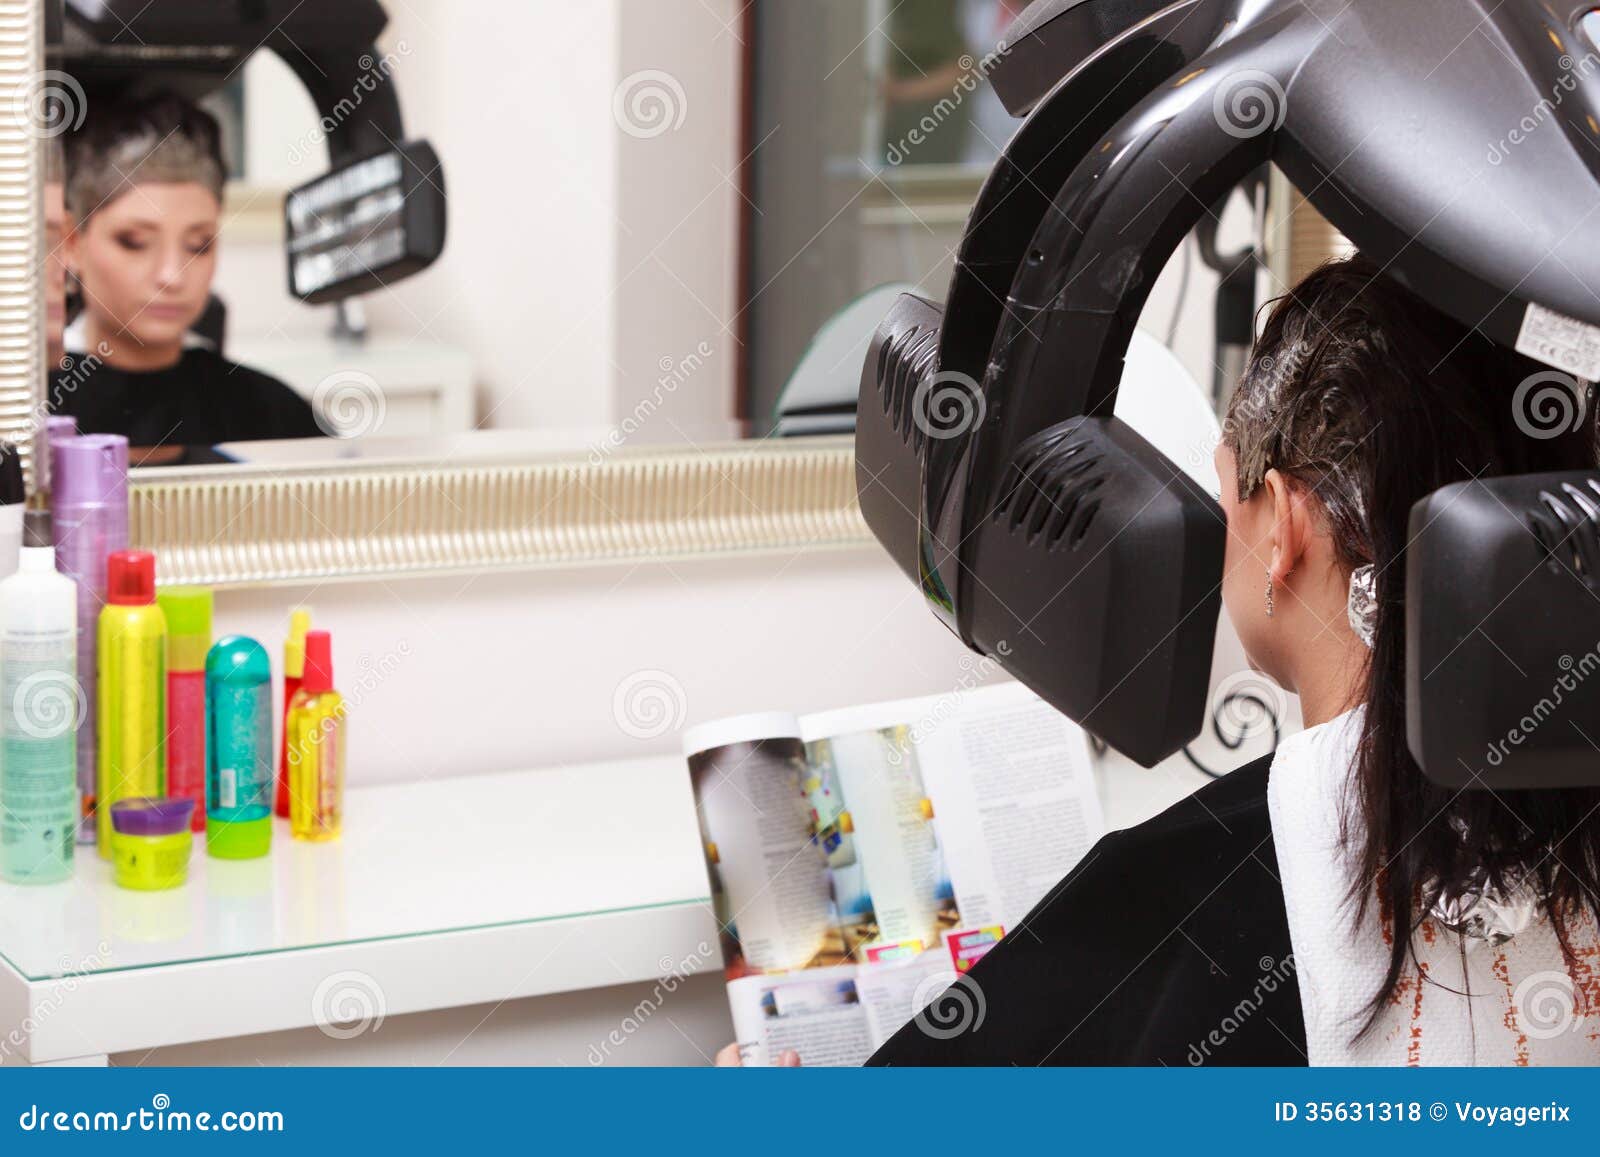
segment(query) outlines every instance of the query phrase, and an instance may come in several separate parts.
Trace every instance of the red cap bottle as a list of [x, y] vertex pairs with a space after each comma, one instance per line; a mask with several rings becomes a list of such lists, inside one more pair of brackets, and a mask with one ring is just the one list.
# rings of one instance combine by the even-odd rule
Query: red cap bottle
[[325, 630], [314, 630], [306, 633], [304, 671], [300, 689], [309, 694], [320, 694], [334, 689], [330, 633]]
[[146, 605], [155, 602], [155, 559], [153, 553], [142, 551], [117, 551], [108, 556], [107, 603], [119, 605]]

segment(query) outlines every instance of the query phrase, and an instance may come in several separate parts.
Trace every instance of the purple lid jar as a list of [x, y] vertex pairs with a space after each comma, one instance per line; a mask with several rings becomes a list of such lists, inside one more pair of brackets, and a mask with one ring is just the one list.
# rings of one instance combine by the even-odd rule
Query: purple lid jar
[[123, 836], [154, 837], [176, 835], [189, 829], [195, 802], [192, 798], [163, 798], [131, 797], [111, 804], [111, 819], [114, 830]]

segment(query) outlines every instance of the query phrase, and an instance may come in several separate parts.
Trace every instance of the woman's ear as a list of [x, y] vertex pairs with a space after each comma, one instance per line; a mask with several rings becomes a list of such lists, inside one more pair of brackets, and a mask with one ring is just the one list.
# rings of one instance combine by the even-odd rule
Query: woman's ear
[[76, 219], [70, 214], [63, 214], [63, 231], [60, 244], [63, 266], [72, 277], [78, 276], [80, 253], [80, 236]]
[[1301, 563], [1311, 543], [1313, 528], [1304, 490], [1277, 469], [1270, 469], [1265, 476], [1263, 488], [1271, 507], [1271, 524], [1269, 575], [1274, 584], [1283, 584]]

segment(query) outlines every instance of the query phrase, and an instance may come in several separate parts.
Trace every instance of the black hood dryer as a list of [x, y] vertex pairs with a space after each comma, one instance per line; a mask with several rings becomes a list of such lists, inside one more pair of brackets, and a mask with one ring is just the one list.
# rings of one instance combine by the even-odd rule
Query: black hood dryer
[[[1600, 373], [1600, 7], [1561, 0], [1040, 0], [1020, 16], [993, 59], [992, 83], [1012, 112], [1027, 117], [972, 209], [944, 308], [906, 295], [881, 326], [864, 367], [857, 433], [859, 499], [870, 527], [951, 629], [1091, 732], [1148, 767], [1176, 751], [1202, 729], [1220, 597], [1225, 522], [1218, 504], [1113, 413], [1125, 352], [1149, 290], [1173, 251], [1213, 204], [1271, 162], [1356, 246], [1417, 294], [1485, 335], [1545, 363], [1581, 408]], [[1407, 595], [1409, 744], [1428, 776], [1448, 784], [1519, 788], [1600, 785], [1600, 668], [1600, 590], [1600, 474], [1485, 479], [1430, 496], [1414, 510]]]

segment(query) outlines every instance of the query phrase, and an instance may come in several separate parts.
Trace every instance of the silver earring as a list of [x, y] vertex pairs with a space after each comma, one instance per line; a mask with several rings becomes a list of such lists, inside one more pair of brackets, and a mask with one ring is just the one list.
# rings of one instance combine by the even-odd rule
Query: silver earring
[[1265, 612], [1267, 617], [1273, 617], [1275, 610], [1275, 605], [1274, 586], [1270, 570], [1267, 573], [1267, 577], [1265, 593]]

